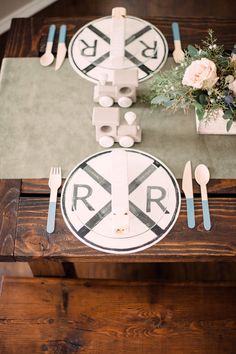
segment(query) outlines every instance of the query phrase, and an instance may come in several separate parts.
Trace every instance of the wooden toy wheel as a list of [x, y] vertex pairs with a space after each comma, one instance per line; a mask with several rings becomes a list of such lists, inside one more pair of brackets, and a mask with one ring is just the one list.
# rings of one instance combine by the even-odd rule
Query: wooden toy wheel
[[127, 108], [131, 106], [132, 104], [132, 99], [128, 97], [122, 97], [118, 99], [118, 104], [120, 107]]
[[124, 136], [120, 138], [119, 141], [120, 146], [125, 147], [123, 148], [127, 148], [130, 147], [134, 145], [134, 139], [132, 137], [128, 136]]
[[103, 96], [99, 98], [99, 104], [103, 107], [108, 108], [106, 107], [111, 107], [113, 105], [114, 101], [112, 97], [107, 96]]
[[113, 146], [114, 142], [114, 138], [110, 136], [102, 136], [104, 137], [100, 137], [99, 142], [100, 145], [105, 148], [109, 148], [109, 147]]

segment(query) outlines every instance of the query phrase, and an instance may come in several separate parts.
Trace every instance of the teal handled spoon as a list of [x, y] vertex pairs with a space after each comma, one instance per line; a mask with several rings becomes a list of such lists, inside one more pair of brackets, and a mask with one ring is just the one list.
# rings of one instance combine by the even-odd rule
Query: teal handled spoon
[[208, 168], [203, 164], [201, 164], [196, 167], [195, 172], [195, 178], [197, 182], [200, 186], [201, 190], [202, 208], [203, 212], [203, 221], [205, 230], [210, 230], [211, 228], [211, 224], [209, 208], [208, 202], [207, 187], [206, 188], [208, 181], [209, 183], [210, 175]]
[[52, 50], [53, 44], [56, 28], [55, 24], [52, 24], [49, 29], [49, 30], [46, 47], [45, 53], [40, 57], [40, 64], [43, 66], [49, 66], [54, 60], [54, 55], [52, 54]]
[[174, 45], [173, 58], [176, 63], [180, 63], [184, 61], [185, 57], [185, 55], [182, 49], [181, 44], [180, 36], [179, 25], [177, 22], [173, 22], [172, 25], [172, 32], [174, 40]]

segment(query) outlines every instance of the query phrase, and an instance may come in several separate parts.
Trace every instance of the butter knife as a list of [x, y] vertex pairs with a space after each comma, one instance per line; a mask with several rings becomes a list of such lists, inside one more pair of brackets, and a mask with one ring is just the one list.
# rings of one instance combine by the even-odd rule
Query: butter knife
[[186, 198], [187, 210], [187, 223], [189, 228], [194, 228], [195, 226], [195, 218], [194, 207], [193, 192], [192, 173], [191, 165], [191, 161], [188, 161], [185, 165], [183, 176], [182, 185], [182, 189], [184, 192]]
[[67, 50], [65, 42], [66, 40], [66, 25], [61, 25], [60, 28], [58, 45], [57, 50], [57, 55], [56, 60], [55, 71], [56, 71], [60, 68], [64, 61], [66, 54]]

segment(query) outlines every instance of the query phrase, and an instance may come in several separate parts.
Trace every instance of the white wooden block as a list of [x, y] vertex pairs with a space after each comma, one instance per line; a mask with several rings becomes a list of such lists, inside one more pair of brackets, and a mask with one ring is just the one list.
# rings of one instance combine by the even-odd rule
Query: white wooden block
[[227, 132], [226, 128], [227, 120], [225, 120], [222, 116], [222, 112], [219, 112], [218, 116], [217, 113], [214, 118], [210, 118], [209, 120], [205, 119], [199, 121], [196, 114], [196, 126], [197, 132], [198, 134], [225, 135], [236, 135], [236, 123], [235, 121], [228, 132]]
[[114, 85], [122, 86], [126, 87], [129, 86], [133, 86], [138, 87], [138, 68], [134, 68], [130, 69], [121, 69], [113, 70], [112, 73], [112, 81]]
[[124, 62], [125, 44], [125, 35], [126, 9], [124, 8], [114, 8], [112, 11], [111, 32], [110, 55], [111, 63], [111, 67], [114, 69], [120, 68], [122, 67]]
[[128, 177], [127, 154], [125, 150], [121, 149], [114, 149], [111, 154], [112, 154], [112, 173], [111, 180], [112, 202], [112, 226], [114, 234], [119, 234], [124, 235], [128, 233], [129, 229], [129, 214], [128, 181]]
[[107, 125], [117, 126], [119, 125], [120, 117], [120, 111], [118, 107], [105, 108], [103, 107], [94, 107], [93, 110], [92, 124], [95, 125], [100, 125], [98, 126]]
[[137, 126], [135, 125], [120, 124], [119, 128], [118, 129], [118, 134], [119, 138], [123, 136], [131, 136], [133, 137], [137, 135]]
[[127, 14], [127, 12], [125, 8], [121, 7], [115, 7], [117, 8], [113, 8], [112, 11], [112, 17], [117, 18], [125, 17]]

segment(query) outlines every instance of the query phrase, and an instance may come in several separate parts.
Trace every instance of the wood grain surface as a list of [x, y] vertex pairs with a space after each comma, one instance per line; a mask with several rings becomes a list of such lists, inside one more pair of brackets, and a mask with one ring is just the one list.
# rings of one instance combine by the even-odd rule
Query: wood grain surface
[[48, 203], [48, 197], [31, 197], [21, 197], [19, 207], [18, 214], [15, 249], [15, 256], [17, 260], [29, 260], [41, 258], [59, 259], [65, 261], [92, 261], [115, 262], [150, 262], [173, 261], [211, 261], [215, 260], [222, 261], [236, 261], [236, 240], [235, 236], [236, 224], [236, 198], [230, 198], [218, 197], [210, 198], [209, 203], [212, 222], [212, 229], [208, 232], [204, 230], [202, 219], [202, 211], [200, 198], [195, 198], [196, 229], [189, 230], [186, 224], [187, 217], [185, 200], [182, 198], [182, 206], [178, 221], [168, 235], [159, 243], [141, 252], [128, 255], [115, 255], [102, 253], [92, 249], [78, 241], [76, 237], [72, 235], [63, 220], [58, 198], [56, 217], [56, 224], [55, 233], [48, 235], [46, 230]]
[[[226, 196], [230, 196], [236, 195], [236, 179], [211, 179], [207, 185], [209, 194], [214, 194]], [[48, 185], [48, 179], [43, 178], [41, 179], [22, 179], [21, 190], [21, 194], [24, 195], [32, 194], [35, 195], [40, 195], [44, 196], [48, 195], [50, 191]], [[199, 193], [199, 186], [195, 180], [193, 180], [193, 184], [194, 194]], [[182, 179], [177, 179], [179, 185], [181, 191], [182, 188]], [[65, 180], [63, 178], [62, 187]], [[60, 187], [59, 194], [61, 190]]]
[[[44, 53], [48, 31], [50, 24], [55, 23], [57, 26], [57, 31], [62, 23], [67, 23], [67, 44], [78, 29], [87, 23], [95, 19], [95, 16], [86, 16], [84, 17], [59, 18], [55, 17], [47, 18], [40, 23], [32, 18], [13, 19], [5, 51], [5, 57], [37, 57]], [[196, 17], [179, 18], [175, 17], [147, 17], [145, 19], [155, 25], [164, 33], [171, 51], [173, 50], [173, 39], [171, 29], [171, 24], [175, 21], [180, 22], [182, 45], [184, 49], [190, 44], [201, 44], [201, 42], [206, 36], [209, 28], [214, 30], [215, 34], [218, 39], [219, 43], [223, 44], [226, 50], [232, 50], [233, 46], [235, 42], [236, 22], [234, 19], [219, 19]], [[53, 48], [53, 53], [56, 53], [57, 46], [56, 39]]]
[[21, 182], [20, 180], [0, 180], [0, 253], [0, 257], [1, 261], [5, 260], [6, 261], [13, 260], [15, 241], [16, 231], [17, 215], [19, 199]]
[[[186, 205], [183, 199], [180, 216], [177, 223], [171, 232], [162, 242], [147, 250], [127, 257], [113, 256], [97, 252], [80, 243], [69, 231], [63, 222], [58, 201], [56, 228], [56, 232], [49, 237], [45, 230], [47, 214], [49, 191], [46, 179], [34, 180], [25, 179], [17, 182], [21, 187], [20, 201], [17, 219], [16, 239], [14, 255], [16, 260], [38, 260], [35, 269], [40, 275], [40, 269], [39, 265], [44, 259], [66, 261], [107, 262], [157, 262], [230, 261], [236, 261], [236, 247], [235, 237], [236, 223], [236, 179], [211, 180], [209, 184], [210, 209], [212, 217], [213, 227], [210, 232], [205, 232], [202, 223], [202, 214], [199, 196], [199, 187], [194, 183], [194, 189], [196, 200], [197, 228], [193, 231], [186, 228]], [[176, 20], [180, 25], [184, 48], [189, 44], [200, 43], [206, 34], [209, 28], [213, 28], [220, 42], [225, 45], [225, 49], [230, 50], [235, 42], [236, 23], [229, 10], [228, 2], [222, 11], [214, 18], [209, 16], [209, 7], [206, 3], [205, 16], [203, 7], [196, 13], [194, 9], [199, 7], [199, 4], [187, 5], [173, 16], [177, 3], [173, 0], [173, 5], [161, 5], [159, 12], [158, 6], [152, 3], [144, 5], [143, 1], [135, 2], [135, 7], [131, 6], [130, 2], [120, 1], [121, 6], [127, 4], [129, 13], [145, 18], [162, 30], [166, 36], [171, 50], [173, 49], [173, 41], [171, 33], [171, 23]], [[14, 19], [11, 27], [5, 52], [5, 57], [37, 57], [41, 55], [45, 48], [46, 39], [49, 25], [54, 22], [58, 29], [60, 24], [64, 23], [68, 25], [67, 43], [78, 29], [87, 22], [108, 12], [114, 4], [106, 1], [102, 6], [100, 2], [94, 1], [94, 11], [90, 11], [91, 2], [87, 2], [83, 10], [80, 5], [69, 2], [67, 16], [76, 16], [72, 9], [80, 8], [79, 17], [48, 17], [60, 12], [60, 5], [56, 5], [58, 12], [49, 10], [47, 17], [43, 10], [39, 16], [24, 19]], [[4, 241], [8, 236], [4, 229], [0, 235]], [[63, 269], [55, 267], [55, 274], [63, 274]], [[212, 13], [219, 7], [221, 2], [217, 1]], [[11, 228], [13, 234], [16, 223], [11, 221]], [[181, 16], [182, 11], [186, 11], [185, 15]], [[166, 7], [169, 11], [163, 12]], [[233, 8], [231, 3], [232, 15]], [[181, 187], [181, 179], [179, 183]]]
[[140, 17], [157, 16], [172, 16], [174, 15], [181, 18], [186, 17], [203, 17], [226, 18], [231, 19], [235, 18], [236, 5], [234, 0], [228, 0], [222, 5], [222, 0], [207, 0], [189, 1], [182, 4], [177, 0], [168, 0], [164, 1], [158, 0], [153, 1], [139, 0], [88, 0], [84, 2], [72, 0], [60, 0], [43, 10], [33, 18], [44, 20], [46, 17], [57, 16], [61, 17], [66, 16], [76, 17], [74, 16], [85, 16], [92, 15], [101, 17], [111, 13], [112, 8], [119, 6], [126, 7], [128, 14], [133, 14], [131, 15]]
[[47, 353], [90, 353], [135, 353], [181, 354], [185, 353], [198, 354], [235, 354], [236, 318], [236, 284], [206, 283], [182, 283], [178, 284], [172, 283], [140, 282], [86, 281], [36, 278], [30, 279], [6, 278], [2, 280], [0, 308], [0, 352], [4, 354]]

